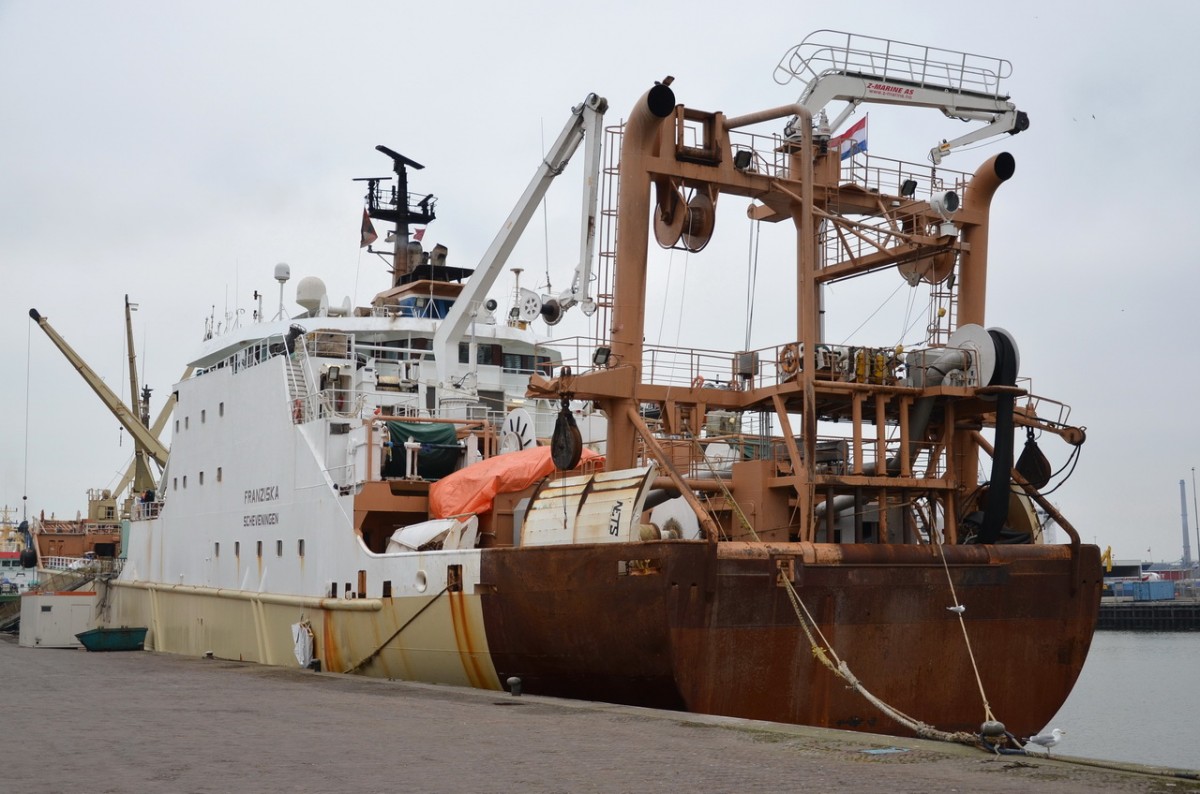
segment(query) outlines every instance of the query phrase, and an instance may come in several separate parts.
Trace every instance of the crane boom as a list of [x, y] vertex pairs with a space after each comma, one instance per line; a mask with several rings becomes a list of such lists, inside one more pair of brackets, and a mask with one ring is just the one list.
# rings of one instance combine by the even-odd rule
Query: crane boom
[[[165, 427], [172, 413], [177, 400], [173, 392], [167, 399], [150, 429], [151, 434], [156, 438], [160, 438]], [[120, 494], [135, 480], [137, 460], [135, 459], [129, 466], [122, 478], [114, 489], [112, 493]], [[195, 368], [188, 366], [178, 380], [183, 381], [190, 377]]]
[[[607, 108], [607, 101], [595, 94], [589, 94], [583, 103], [574, 107], [570, 118], [481, 260], [480, 264], [435, 334], [433, 345], [439, 382], [444, 386], [450, 386], [448, 375], [450, 363], [458, 361], [457, 345], [464, 335], [480, 302], [494, 283], [550, 184], [563, 170], [587, 133], [591, 141], [598, 145], [600, 120]], [[571, 293], [582, 291], [581, 301], [586, 298], [586, 270], [582, 276], [578, 268]], [[591, 224], [594, 230], [594, 206]], [[585, 242], [584, 251], [590, 250]], [[593, 158], [598, 163], [598, 154]]]
[[29, 315], [41, 328], [109, 409], [126, 430], [130, 433], [139, 449], [144, 449], [160, 466], [165, 466], [167, 458], [167, 449], [89, 366], [36, 309], [30, 309]]
[[[930, 158], [936, 165], [955, 148], [1001, 134], [1018, 134], [1029, 127], [1029, 117], [1000, 92], [1000, 82], [1011, 74], [1011, 64], [1006, 60], [854, 34], [823, 30], [813, 34], [787, 52], [776, 68], [776, 81], [782, 84], [797, 78], [807, 83], [798, 101], [816, 117], [831, 101], [844, 101], [848, 104], [829, 127], [836, 130], [862, 102], [934, 108], [953, 119], [964, 121], [987, 121], [986, 125], [957, 138], [939, 143], [930, 152]], [[797, 134], [793, 117], [785, 134]]]

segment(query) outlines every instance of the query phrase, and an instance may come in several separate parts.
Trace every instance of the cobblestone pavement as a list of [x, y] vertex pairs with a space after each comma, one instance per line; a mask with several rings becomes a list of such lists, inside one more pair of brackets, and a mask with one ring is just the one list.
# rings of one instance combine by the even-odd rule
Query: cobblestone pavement
[[[6, 718], [3, 790], [26, 794], [69, 792], [263, 792], [751, 792], [1010, 792], [1199, 791], [1186, 781], [1127, 774], [1037, 758], [995, 757], [972, 749], [914, 740], [555, 699], [415, 684], [146, 652], [91, 654], [84, 651], [19, 647], [15, 637], [0, 634], [0, 674]], [[902, 752], [866, 753], [891, 747]]]

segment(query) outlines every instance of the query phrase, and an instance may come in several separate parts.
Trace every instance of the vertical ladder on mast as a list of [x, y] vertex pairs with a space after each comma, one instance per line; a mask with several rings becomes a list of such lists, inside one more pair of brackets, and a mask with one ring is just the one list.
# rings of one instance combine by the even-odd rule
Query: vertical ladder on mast
[[613, 301], [613, 277], [616, 265], [617, 205], [619, 182], [620, 152], [623, 131], [620, 127], [607, 129], [604, 150], [605, 162], [601, 170], [601, 194], [602, 200], [600, 210], [601, 221], [597, 235], [598, 261], [596, 279], [597, 287], [595, 297], [598, 309], [593, 319], [595, 323], [593, 334], [597, 344], [605, 342], [607, 338]]
[[931, 285], [930, 298], [930, 316], [927, 332], [926, 344], [931, 347], [944, 347], [957, 326], [957, 290], [953, 288], [957, 278], [957, 264], [953, 273], [949, 279]]

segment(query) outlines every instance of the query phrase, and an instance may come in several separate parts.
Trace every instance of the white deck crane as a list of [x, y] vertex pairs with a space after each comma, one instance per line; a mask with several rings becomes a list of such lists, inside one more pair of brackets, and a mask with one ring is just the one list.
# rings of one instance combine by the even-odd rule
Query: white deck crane
[[441, 388], [462, 388], [449, 379], [450, 363], [458, 361], [457, 347], [478, 311], [480, 304], [501, 272], [508, 258], [551, 183], [564, 169], [581, 142], [586, 142], [587, 171], [584, 181], [580, 261], [577, 265], [570, 288], [541, 304], [540, 313], [550, 324], [557, 323], [563, 311], [578, 303], [587, 315], [595, 308], [589, 294], [596, 221], [602, 122], [608, 100], [591, 93], [583, 102], [572, 109], [570, 118], [544, 159], [444, 320], [438, 327], [433, 340], [438, 380]]
[[[830, 30], [816, 31], [786, 53], [775, 70], [775, 81], [783, 85], [797, 78], [807, 84], [798, 101], [816, 117], [832, 100], [849, 103], [829, 126], [836, 130], [862, 102], [937, 108], [948, 117], [964, 121], [987, 121], [986, 125], [949, 141], [944, 140], [930, 150], [930, 160], [936, 165], [955, 148], [1001, 134], [1017, 134], [1030, 126], [1027, 114], [1017, 108], [1000, 89], [1001, 82], [1011, 74], [1011, 62], [1001, 59]], [[794, 117], [785, 131], [785, 135], [799, 134]]]

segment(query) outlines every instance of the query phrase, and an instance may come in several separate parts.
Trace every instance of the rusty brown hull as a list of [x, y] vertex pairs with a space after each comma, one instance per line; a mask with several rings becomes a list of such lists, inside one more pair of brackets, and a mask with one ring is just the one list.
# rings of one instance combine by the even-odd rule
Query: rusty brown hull
[[899, 735], [908, 733], [816, 661], [778, 572], [784, 570], [830, 646], [871, 692], [898, 710], [942, 730], [978, 731], [985, 717], [983, 698], [951, 596], [949, 580], [966, 611], [963, 616], [984, 692], [994, 715], [1014, 733], [1028, 735], [1043, 728], [1065, 701], [1084, 663], [1097, 618], [1101, 579], [1099, 551], [1094, 547], [1047, 546], [946, 546], [946, 565], [931, 547], [872, 545], [830, 547], [816, 544], [720, 544], [666, 541], [627, 546], [558, 547], [490, 550], [484, 556], [481, 579], [482, 602], [489, 649], [501, 681], [519, 675], [525, 692]]

